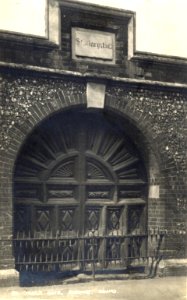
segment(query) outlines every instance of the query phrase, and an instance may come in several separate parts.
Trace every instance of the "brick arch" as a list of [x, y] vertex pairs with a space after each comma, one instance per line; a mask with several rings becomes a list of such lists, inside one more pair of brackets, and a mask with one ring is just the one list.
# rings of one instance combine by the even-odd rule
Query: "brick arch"
[[[20, 125], [15, 124], [15, 125], [11, 130], [9, 136], [11, 141], [10, 146], [8, 150], [8, 154], [10, 158], [9, 169], [13, 169], [14, 162], [21, 147], [25, 140], [28, 136], [39, 124], [59, 111], [63, 111], [78, 107], [86, 107], [86, 93], [81, 95], [77, 94], [66, 95], [62, 90], [61, 93], [61, 97], [59, 97], [59, 92], [58, 90], [54, 96], [54, 100], [50, 102], [43, 105], [43, 103], [35, 103], [30, 109], [28, 118]], [[141, 115], [134, 114], [133, 109], [131, 110], [125, 106], [122, 110], [121, 108], [121, 104], [118, 100], [117, 105], [115, 99], [112, 99], [112, 101], [108, 101], [108, 99], [106, 99], [105, 111], [109, 111], [117, 116], [121, 116], [124, 120], [128, 120], [133, 129], [141, 136], [141, 141], [143, 141], [144, 149], [148, 153], [143, 153], [147, 156], [146, 160], [148, 160], [149, 153], [151, 153], [151, 157], [155, 157], [155, 167], [157, 163], [157, 171], [158, 171], [161, 160], [157, 150], [157, 145], [152, 137], [150, 129], [152, 125], [147, 122], [141, 121]], [[7, 152], [4, 152], [5, 156], [7, 155]]]
[[[140, 148], [140, 140], [142, 145], [140, 150], [144, 159], [145, 165], [149, 174], [149, 180], [154, 184], [154, 179], [160, 172], [160, 167], [161, 161], [157, 147], [157, 143], [155, 143], [152, 137], [150, 129], [152, 124], [145, 123], [140, 121], [140, 116], [134, 114], [134, 111], [126, 108], [122, 110], [119, 101], [117, 107], [116, 105], [114, 109], [113, 103], [115, 103], [114, 99], [109, 104], [106, 99], [106, 104], [104, 110], [105, 111], [120, 117], [128, 122], [129, 122], [129, 128], [132, 133], [137, 134], [139, 138], [135, 143], [138, 148]], [[86, 96], [84, 93], [81, 98], [76, 95], [66, 96], [64, 92], [62, 97], [59, 101], [55, 100], [60, 96], [57, 92], [54, 102], [57, 104], [48, 106], [47, 110], [42, 107], [39, 103], [34, 105], [31, 110], [29, 119], [20, 127], [14, 127], [11, 133], [12, 137], [15, 138], [11, 141], [15, 149], [11, 148], [11, 154], [14, 158], [12, 169], [13, 170], [15, 161], [20, 149], [28, 135], [45, 120], [60, 112], [64, 112], [67, 110], [75, 109], [81, 107], [86, 107]], [[134, 139], [133, 134], [129, 136], [132, 140]], [[150, 170], [150, 169], [150, 165], [155, 167]], [[37, 117], [35, 116], [37, 111]]]
[[[25, 120], [23, 120], [22, 124], [15, 124], [9, 132], [9, 138], [11, 141], [9, 149], [9, 156], [13, 164], [19, 149], [30, 132], [44, 120], [55, 113], [61, 110], [70, 109], [77, 106], [86, 105], [86, 87], [85, 82], [67, 82], [63, 81], [61, 82], [57, 82], [57, 88], [53, 91], [54, 85], [54, 81], [45, 94], [41, 97], [40, 101], [34, 102], [34, 105], [32, 105], [27, 113]], [[109, 110], [115, 114], [123, 117], [121, 118], [127, 119], [133, 125], [135, 130], [140, 133], [145, 143], [145, 148], [149, 149], [148, 152], [152, 153], [152, 156], [155, 156], [155, 162], [158, 162], [158, 166], [162, 164], [162, 159], [159, 154], [158, 148], [159, 143], [152, 136], [152, 131], [151, 129], [152, 125], [146, 118], [142, 118], [142, 116], [139, 112], [135, 112], [133, 108], [128, 104], [121, 99], [116, 100], [115, 95], [106, 95], [105, 110]], [[28, 89], [27, 93], [32, 93], [29, 91]]]
[[[12, 143], [15, 147], [10, 147], [11, 154], [14, 159], [18, 154], [20, 149], [28, 135], [45, 120], [60, 112], [64, 112], [67, 110], [75, 109], [81, 107], [86, 107], [86, 98], [84, 94], [81, 99], [81, 97], [77, 98], [73, 95], [71, 97], [63, 98], [64, 102], [62, 102], [58, 105], [55, 106], [51, 105], [48, 110], [45, 110], [38, 104], [32, 107], [31, 113], [29, 118], [22, 126], [13, 128], [11, 134], [12, 138]], [[154, 163], [155, 167], [159, 173], [160, 158], [158, 154], [159, 152], [156, 148], [156, 144], [153, 140], [149, 128], [151, 128], [151, 124], [147, 127], [143, 122], [139, 122], [140, 118], [128, 109], [121, 110], [120, 104], [114, 109], [113, 105], [106, 103], [104, 110], [105, 111], [120, 117], [128, 122], [130, 131], [131, 129], [134, 133], [139, 135], [139, 139], [136, 143], [139, 148], [139, 142], [141, 141], [144, 152], [145, 158], [145, 164], [147, 164], [149, 159], [149, 153], [153, 159], [154, 156]], [[38, 116], [36, 119], [36, 112], [38, 112]], [[69, 100], [69, 104], [67, 104], [67, 99]], [[133, 137], [131, 134], [131, 140]]]
[[[138, 134], [139, 134], [139, 138], [136, 142], [136, 147], [140, 148], [138, 144], [139, 144], [141, 140], [142, 146], [140, 150], [141, 150], [142, 154], [142, 158], [143, 156], [145, 157], [144, 162], [145, 165], [147, 170], [149, 180], [149, 184], [155, 184], [155, 180], [157, 180], [159, 173], [159, 169], [158, 165], [157, 160], [154, 154], [150, 149], [149, 144], [146, 138], [138, 127], [138, 124], [136, 124], [136, 120], [133, 119], [133, 116], [127, 114], [123, 112], [119, 109], [114, 110], [114, 109], [106, 105], [104, 112], [108, 113], [109, 112], [117, 117], [119, 116], [121, 118], [125, 120], [129, 120], [130, 125], [129, 129]], [[23, 145], [25, 140], [28, 136], [34, 129], [40, 125], [40, 123], [51, 117], [57, 113], [62, 112], [62, 113], [66, 111], [67, 110], [75, 109], [79, 107], [85, 108], [85, 104], [83, 104], [83, 101], [80, 101], [79, 105], [78, 103], [71, 105], [67, 106], [63, 108], [52, 110], [47, 114], [43, 116], [39, 116], [43, 118], [36, 124], [34, 124], [33, 128], [30, 128], [29, 134], [25, 134], [25, 136], [23, 140], [20, 144], [19, 148]], [[133, 135], [129, 137], [133, 140]], [[18, 149], [17, 154], [18, 156], [19, 151]]]

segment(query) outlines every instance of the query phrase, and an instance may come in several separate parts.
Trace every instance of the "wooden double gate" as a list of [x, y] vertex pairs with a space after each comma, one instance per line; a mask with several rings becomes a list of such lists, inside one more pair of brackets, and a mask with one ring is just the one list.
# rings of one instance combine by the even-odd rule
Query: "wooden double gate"
[[95, 261], [97, 266], [115, 265], [114, 261], [122, 263], [128, 258], [146, 257], [147, 239], [146, 231], [147, 217], [146, 207], [147, 189], [147, 180], [144, 165], [138, 150], [125, 132], [124, 125], [101, 113], [88, 113], [82, 111], [61, 113], [49, 119], [36, 128], [26, 141], [21, 150], [16, 163], [14, 179], [14, 225], [16, 265], [19, 270], [23, 268], [30, 268], [35, 270], [56, 268], [62, 270], [68, 268], [72, 269], [79, 267], [84, 268]]

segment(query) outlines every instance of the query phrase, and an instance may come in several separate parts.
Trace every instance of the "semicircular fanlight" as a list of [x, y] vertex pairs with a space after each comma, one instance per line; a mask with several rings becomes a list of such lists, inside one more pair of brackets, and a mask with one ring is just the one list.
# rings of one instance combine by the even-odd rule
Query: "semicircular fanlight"
[[[138, 150], [122, 129], [122, 126], [117, 127], [117, 122], [114, 124], [108, 121], [103, 114], [89, 113], [69, 113], [63, 115], [59, 113], [54, 117], [45, 121], [28, 137], [18, 157], [15, 170], [15, 178], [31, 178], [29, 177], [45, 180], [45, 174], [48, 174], [48, 178], [53, 177], [71, 178], [75, 177], [75, 173], [78, 174], [80, 167], [73, 158], [64, 160], [73, 153], [81, 153], [82, 157], [84, 156], [87, 161], [85, 176], [88, 180], [96, 179], [105, 180], [114, 180], [114, 177], [120, 180], [146, 180], [146, 171]], [[60, 164], [59, 158], [63, 156], [63, 160]], [[58, 168], [54, 167], [58, 161]], [[92, 156], [95, 160], [87, 158]]]
[[52, 172], [51, 177], [64, 178], [70, 178], [74, 177], [74, 161], [72, 160], [70, 161], [66, 161], [64, 162], [57, 168]]
[[109, 170], [108, 170], [104, 167], [99, 164], [98, 163], [98, 162], [91, 160], [93, 161], [87, 161], [87, 174], [86, 176], [88, 180], [91, 179], [95, 180], [93, 179], [110, 180], [111, 178], [111, 174], [110, 176]]

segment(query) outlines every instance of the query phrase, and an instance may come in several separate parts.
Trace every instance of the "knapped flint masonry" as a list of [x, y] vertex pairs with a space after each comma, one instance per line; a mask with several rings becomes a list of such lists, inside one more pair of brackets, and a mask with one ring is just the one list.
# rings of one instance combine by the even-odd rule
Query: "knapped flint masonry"
[[4, 32], [0, 32], [0, 91], [1, 95], [0, 102], [1, 125], [0, 130], [0, 186], [0, 276], [2, 285], [18, 284], [19, 275], [23, 272], [55, 272], [64, 274], [69, 271], [73, 274], [81, 272], [91, 272], [94, 277], [99, 273], [122, 272], [126, 274], [141, 271], [148, 277], [157, 274], [161, 276], [183, 274], [186, 269], [186, 216], [186, 135], [187, 61], [181, 58], [161, 56], [135, 51], [135, 16], [133, 12], [114, 9], [71, 1], [50, 0], [48, 6], [48, 37], [40, 38]]

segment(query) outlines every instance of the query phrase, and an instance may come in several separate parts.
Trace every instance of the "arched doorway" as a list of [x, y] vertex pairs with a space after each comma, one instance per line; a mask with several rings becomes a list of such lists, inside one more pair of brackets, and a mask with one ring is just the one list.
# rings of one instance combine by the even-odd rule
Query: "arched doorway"
[[146, 256], [146, 223], [147, 176], [142, 158], [137, 148], [130, 139], [121, 121], [106, 113], [86, 110], [76, 110], [57, 114], [40, 124], [32, 133], [25, 142], [19, 154], [16, 162], [14, 178], [14, 236], [18, 241], [15, 248], [16, 265], [18, 270], [62, 270], [78, 268], [87, 269], [94, 262], [98, 268], [122, 264], [128, 259]]

